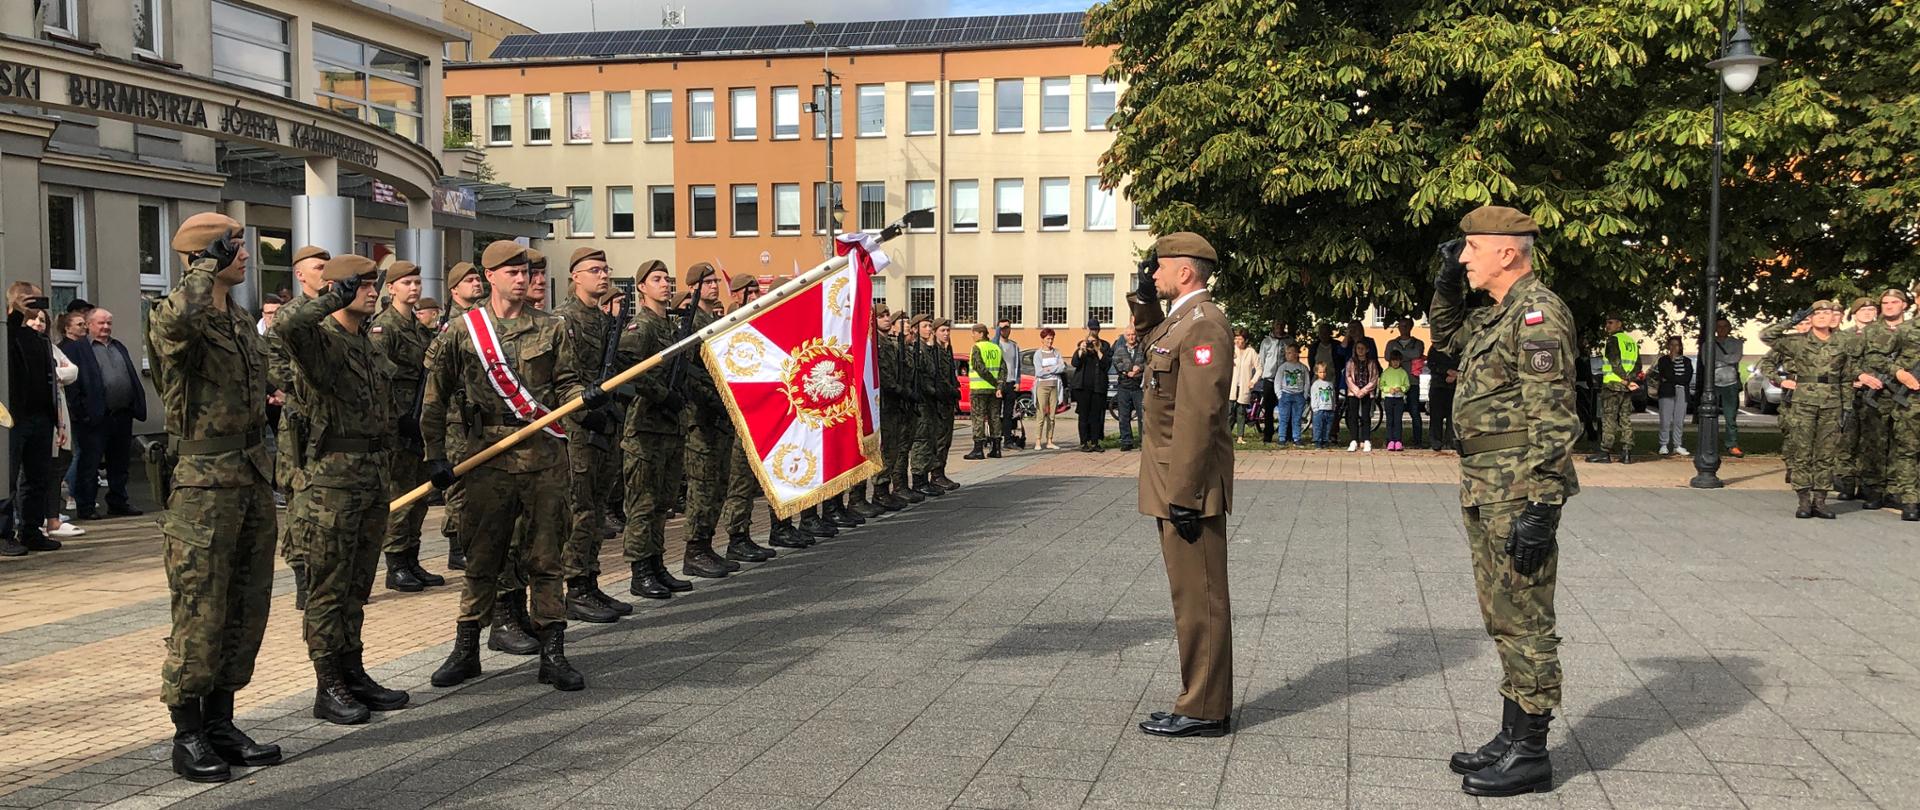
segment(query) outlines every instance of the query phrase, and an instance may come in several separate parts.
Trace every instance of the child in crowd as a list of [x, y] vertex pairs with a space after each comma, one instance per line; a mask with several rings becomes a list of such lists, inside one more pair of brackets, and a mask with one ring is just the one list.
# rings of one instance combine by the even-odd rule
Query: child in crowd
[[1325, 449], [1331, 446], [1334, 439], [1333, 432], [1335, 421], [1335, 390], [1328, 366], [1323, 363], [1317, 365], [1315, 369], [1316, 381], [1312, 383], [1310, 391], [1312, 414], [1312, 434], [1316, 449]]
[[1398, 350], [1391, 350], [1388, 355], [1388, 368], [1381, 373], [1379, 384], [1387, 420], [1387, 451], [1394, 452], [1405, 450], [1401, 439], [1402, 416], [1405, 412], [1406, 395], [1412, 380], [1403, 366], [1402, 353]]
[[1307, 443], [1302, 427], [1308, 411], [1309, 369], [1300, 362], [1300, 347], [1289, 344], [1284, 353], [1285, 360], [1278, 368], [1274, 384], [1278, 397], [1278, 430], [1275, 440], [1280, 444], [1292, 443], [1304, 448]]

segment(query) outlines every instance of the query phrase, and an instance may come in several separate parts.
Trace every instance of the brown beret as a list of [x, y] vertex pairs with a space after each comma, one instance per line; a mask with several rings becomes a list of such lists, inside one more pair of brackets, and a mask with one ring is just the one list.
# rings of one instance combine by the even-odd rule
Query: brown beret
[[905, 309], [893, 310], [891, 317], [895, 320], [901, 320], [909, 317], [909, 313]]
[[1539, 227], [1530, 216], [1510, 207], [1486, 205], [1478, 208], [1463, 217], [1460, 222], [1460, 230], [1467, 235], [1538, 235]]
[[583, 261], [590, 259], [597, 259], [603, 262], [607, 259], [604, 250], [583, 246], [574, 250], [570, 257], [568, 265], [569, 271]]
[[1182, 231], [1163, 235], [1156, 240], [1153, 247], [1154, 254], [1162, 258], [1177, 257], [1197, 258], [1217, 262], [1217, 255], [1213, 247], [1203, 237], [1191, 232]]
[[692, 295], [692, 290], [682, 290], [674, 297], [674, 308], [680, 308], [685, 307]]
[[1813, 311], [1840, 311], [1840, 307], [1839, 303], [1831, 299], [1822, 299], [1813, 303], [1810, 309]]
[[611, 286], [598, 298], [596, 303], [603, 305], [607, 303], [619, 300], [625, 297], [626, 293], [618, 287]]
[[732, 277], [729, 287], [730, 291], [737, 292], [745, 290], [749, 288], [758, 286], [758, 278], [744, 273], [740, 275]]
[[457, 285], [470, 275], [475, 275], [478, 271], [474, 263], [463, 261], [455, 264], [449, 269], [447, 283], [449, 287]]
[[528, 264], [531, 270], [541, 270], [545, 269], [547, 264], [545, 255], [536, 249], [528, 248], [527, 253]]
[[322, 273], [322, 279], [331, 282], [370, 278], [378, 275], [377, 265], [371, 259], [353, 254], [347, 254], [337, 258], [329, 259]]
[[310, 245], [299, 248], [295, 253], [292, 261], [295, 264], [310, 258], [318, 258], [324, 260], [329, 260], [332, 258], [330, 253], [325, 249], [315, 246]]
[[176, 252], [189, 255], [202, 252], [217, 238], [223, 237], [231, 238], [242, 230], [242, 226], [234, 219], [216, 212], [203, 212], [189, 217], [181, 223], [172, 240], [171, 247]]
[[437, 310], [442, 308], [440, 303], [435, 299], [431, 297], [422, 297], [415, 305], [415, 310]]
[[394, 261], [386, 270], [386, 282], [391, 283], [406, 278], [419, 275], [421, 269], [412, 262], [404, 260]]
[[1861, 296], [1854, 299], [1847, 311], [1850, 313], [1854, 312], [1863, 307], [1878, 307], [1877, 301], [1864, 296]]
[[527, 248], [509, 240], [498, 240], [489, 244], [483, 251], [481, 264], [487, 271], [509, 265], [523, 265], [529, 262]]
[[671, 278], [671, 272], [669, 267], [663, 262], [657, 259], [650, 259], [640, 265], [635, 276], [636, 281], [644, 281], [647, 276], [654, 272], [666, 272]]
[[1879, 297], [1895, 296], [1900, 298], [1908, 303], [1912, 302], [1911, 294], [1906, 290], [1899, 288], [1888, 288], [1881, 293]]
[[923, 313], [918, 315], [913, 316], [908, 325], [911, 327], [916, 328], [922, 323], [931, 320], [931, 315]]
[[933, 324], [936, 329], [951, 326], [949, 319], [937, 317], [933, 319]]
[[688, 287], [696, 286], [717, 272], [711, 264], [706, 262], [698, 262], [688, 268], [683, 278], [684, 285]]

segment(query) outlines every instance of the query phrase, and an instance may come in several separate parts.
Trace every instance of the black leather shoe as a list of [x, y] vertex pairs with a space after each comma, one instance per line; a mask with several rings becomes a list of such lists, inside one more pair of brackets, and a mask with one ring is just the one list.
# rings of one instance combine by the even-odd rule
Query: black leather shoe
[[660, 581], [654, 572], [649, 559], [631, 563], [630, 568], [632, 574], [629, 590], [630, 594], [644, 598], [660, 600], [670, 599], [672, 594], [665, 584]]
[[598, 582], [598, 573], [588, 577], [591, 596], [602, 605], [620, 616], [631, 615], [634, 611], [633, 606], [613, 597], [602, 589]]
[[493, 611], [493, 623], [488, 635], [487, 647], [491, 650], [505, 652], [514, 655], [530, 656], [538, 653], [538, 641], [527, 633], [512, 603], [514, 594], [523, 592], [514, 591], [497, 594]]
[[763, 562], [774, 558], [775, 554], [772, 550], [762, 547], [752, 541], [750, 535], [740, 534], [731, 536], [727, 547], [726, 558], [730, 560], [748, 562]]
[[1472, 752], [1455, 752], [1450, 759], [1449, 766], [1453, 772], [1463, 775], [1474, 773], [1499, 760], [1511, 746], [1516, 726], [1524, 712], [1519, 705], [1510, 698], [1503, 698], [1503, 715], [1499, 731], [1491, 740]]
[[803, 533], [819, 539], [827, 539], [837, 536], [839, 531], [816, 515], [810, 514], [804, 514], [799, 521], [799, 530]]
[[1901, 520], [1909, 522], [1920, 521], [1920, 503], [1909, 503], [1901, 505]]
[[918, 504], [927, 500], [926, 496], [916, 491], [909, 485], [905, 486], [894, 486], [891, 491], [894, 496], [903, 500], [910, 504]]
[[1139, 724], [1140, 730], [1151, 735], [1169, 737], [1221, 737], [1230, 732], [1230, 719], [1214, 720], [1204, 720], [1171, 713], [1167, 713], [1161, 716], [1150, 715], [1150, 719]]
[[1002, 439], [995, 438], [990, 440], [990, 448], [987, 454], [987, 458], [997, 459], [1002, 457]]
[[341, 681], [354, 698], [373, 711], [392, 711], [405, 707], [410, 701], [410, 695], [405, 691], [386, 688], [372, 679], [365, 669], [362, 659], [363, 651], [355, 651], [334, 656]]
[[910, 504], [892, 491], [890, 487], [883, 484], [878, 489], [879, 494], [876, 498], [876, 503], [889, 512], [906, 509]]
[[686, 576], [715, 579], [725, 578], [729, 573], [723, 562], [716, 556], [709, 545], [689, 540], [682, 564], [682, 571]]
[[478, 656], [478, 644], [479, 624], [473, 621], [458, 621], [456, 627], [456, 637], [448, 658], [431, 676], [431, 684], [436, 687], [450, 687], [482, 674]]
[[1879, 487], [1869, 487], [1864, 492], [1862, 498], [1864, 510], [1879, 510], [1885, 508], [1888, 504], [1885, 494]]
[[597, 623], [612, 623], [618, 621], [619, 615], [596, 599], [588, 586], [588, 577], [582, 576], [568, 580], [565, 602], [568, 619]]
[[412, 593], [422, 591], [425, 586], [413, 572], [403, 553], [389, 553], [384, 554], [387, 567], [386, 587], [390, 590]]
[[1798, 519], [1810, 519], [1814, 517], [1812, 506], [1812, 494], [1810, 490], [1800, 490], [1797, 492], [1798, 502], [1798, 506], [1793, 516]]
[[865, 523], [865, 519], [839, 506], [833, 502], [829, 502], [828, 506], [823, 509], [825, 520], [835, 527], [848, 529], [855, 528]]
[[41, 552], [59, 550], [62, 546], [61, 542], [48, 537], [39, 531], [34, 531], [21, 538], [20, 543], [30, 552]]
[[1815, 491], [1812, 496], [1812, 513], [1814, 517], [1822, 519], [1836, 519], [1836, 514], [1829, 510], [1826, 503], [1827, 496], [1824, 491]]
[[987, 442], [981, 440], [976, 440], [971, 451], [961, 457], [966, 460], [980, 460], [985, 458], [984, 451]]
[[11, 536], [0, 537], [0, 556], [9, 557], [17, 557], [26, 556], [30, 551]]
[[1477, 771], [1463, 776], [1462, 788], [1465, 793], [1478, 796], [1502, 797], [1534, 792], [1552, 791], [1552, 769], [1547, 747], [1548, 730], [1552, 713], [1533, 715], [1522, 712], [1514, 726], [1512, 743], [1499, 758]]
[[676, 593], [693, 591], [692, 583], [674, 576], [665, 566], [662, 554], [654, 554], [651, 558], [652, 571], [657, 580], [670, 591]]
[[539, 632], [541, 641], [540, 662], [537, 678], [539, 683], [550, 684], [559, 691], [578, 691], [585, 688], [585, 677], [573, 667], [565, 656], [564, 639], [565, 623], [556, 622], [548, 625]]
[[865, 518], [873, 518], [884, 514], [888, 511], [863, 497], [854, 501], [850, 508], [855, 513]]
[[371, 715], [370, 710], [353, 696], [342, 680], [334, 657], [330, 656], [314, 660], [317, 684], [312, 712], [313, 717], [338, 725], [354, 725], [366, 722]]
[[145, 513], [141, 510], [136, 509], [128, 505], [110, 505], [108, 508], [108, 514], [112, 516], [125, 517], [140, 516]]
[[1633, 463], [1632, 458], [1631, 450], [1624, 450], [1619, 454], [1618, 463], [1625, 465]]
[[308, 578], [304, 564], [291, 564], [294, 577], [295, 591], [295, 598], [294, 609], [301, 611], [305, 611], [308, 597]]
[[946, 489], [950, 492], [959, 489], [962, 485], [954, 481], [947, 476], [943, 465], [935, 470], [930, 479], [935, 484]]
[[205, 734], [201, 702], [190, 699], [186, 705], [168, 707], [175, 731], [171, 753], [172, 766], [177, 775], [194, 782], [224, 782], [231, 778], [230, 766], [215, 750]]
[[234, 692], [217, 689], [200, 700], [206, 739], [218, 756], [228, 764], [252, 767], [276, 765], [283, 760], [280, 746], [256, 742], [233, 724]]
[[424, 585], [428, 587], [437, 587], [446, 585], [446, 579], [442, 576], [425, 570], [421, 565], [419, 559], [419, 550], [417, 546], [407, 552], [407, 561], [410, 569], [415, 577]]
[[456, 546], [451, 546], [454, 538], [449, 537], [450, 546], [447, 562], [447, 568], [450, 570], [465, 570], [467, 566], [466, 561], [466, 556], [462, 550]]
[[789, 521], [775, 522], [770, 534], [770, 545], [777, 548], [798, 549], [804, 548], [809, 545], [796, 527]]
[[1612, 463], [1613, 460], [1610, 454], [1606, 452], [1598, 452], [1588, 456], [1585, 461], [1589, 463], [1600, 464]]

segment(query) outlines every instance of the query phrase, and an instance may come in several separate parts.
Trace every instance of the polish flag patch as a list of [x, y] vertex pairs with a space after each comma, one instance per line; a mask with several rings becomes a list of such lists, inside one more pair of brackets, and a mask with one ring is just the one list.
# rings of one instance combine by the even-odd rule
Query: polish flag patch
[[1537, 310], [1533, 310], [1525, 313], [1523, 317], [1524, 324], [1528, 326], [1535, 326], [1544, 323], [1545, 319], [1543, 312]]
[[1195, 363], [1202, 366], [1210, 364], [1213, 358], [1213, 352], [1210, 345], [1204, 345], [1194, 348], [1193, 355]]

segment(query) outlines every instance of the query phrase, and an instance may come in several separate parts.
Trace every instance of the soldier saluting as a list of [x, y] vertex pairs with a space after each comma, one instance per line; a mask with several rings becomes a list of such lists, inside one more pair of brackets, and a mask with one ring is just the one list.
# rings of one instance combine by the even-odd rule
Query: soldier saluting
[[[1567, 306], [1533, 273], [1532, 250], [1539, 229], [1532, 218], [1512, 208], [1484, 205], [1460, 220], [1464, 237], [1440, 246], [1442, 261], [1430, 314], [1435, 348], [1461, 360], [1454, 412], [1461, 468], [1461, 501], [1484, 624], [1496, 643], [1502, 665], [1503, 720], [1497, 736], [1474, 752], [1454, 753], [1449, 767], [1462, 775], [1465, 793], [1501, 797], [1552, 789], [1552, 773], [1546, 745], [1552, 710], [1561, 704], [1561, 681], [1553, 599], [1557, 576], [1556, 536], [1562, 506], [1579, 489], [1570, 454], [1579, 428], [1573, 388], [1575, 332]], [[1491, 296], [1491, 305], [1468, 307], [1469, 287]]]
[[[1835, 518], [1826, 505], [1828, 492], [1833, 488], [1835, 466], [1843, 453], [1841, 417], [1855, 381], [1862, 377], [1858, 364], [1861, 346], [1857, 334], [1838, 330], [1843, 316], [1838, 302], [1824, 299], [1787, 320], [1764, 328], [1759, 338], [1774, 351], [1762, 360], [1762, 373], [1775, 378], [1783, 366], [1790, 370], [1778, 384], [1793, 395], [1792, 413], [1781, 420], [1786, 434], [1784, 450], [1789, 482], [1799, 495], [1795, 518]], [[1803, 332], [1791, 331], [1804, 320], [1810, 327]]]

